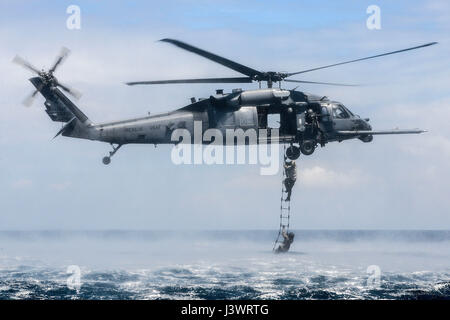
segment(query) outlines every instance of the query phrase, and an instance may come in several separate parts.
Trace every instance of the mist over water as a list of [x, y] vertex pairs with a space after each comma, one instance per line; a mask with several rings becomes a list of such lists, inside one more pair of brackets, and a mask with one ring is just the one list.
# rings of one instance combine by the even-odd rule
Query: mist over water
[[[290, 252], [286, 254], [273, 254], [272, 249], [277, 230], [251, 231], [46, 231], [0, 232], [0, 299], [336, 299], [340, 298], [361, 299], [450, 299], [450, 231], [344, 231], [298, 230]], [[70, 276], [66, 269], [72, 265], [80, 266], [81, 274], [81, 285], [78, 291], [67, 286], [67, 280]], [[376, 266], [380, 271], [379, 283], [367, 283], [373, 273], [367, 271], [369, 266]]]

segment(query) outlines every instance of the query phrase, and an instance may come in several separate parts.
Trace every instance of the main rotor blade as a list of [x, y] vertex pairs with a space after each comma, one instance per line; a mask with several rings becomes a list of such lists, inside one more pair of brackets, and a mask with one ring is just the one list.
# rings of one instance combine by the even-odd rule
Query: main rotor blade
[[62, 84], [58, 81], [56, 83], [57, 87], [58, 86], [65, 91], [70, 94], [76, 99], [78, 100], [82, 95], [80, 92], [66, 85]]
[[172, 39], [168, 39], [166, 38], [159, 41], [170, 43], [185, 50], [189, 51], [227, 67], [238, 72], [246, 75], [250, 77], [257, 75], [262, 75], [261, 72], [238, 63], [217, 55], [201, 49], [180, 41]]
[[295, 80], [285, 79], [282, 81], [291, 82], [299, 83], [314, 84], [326, 85], [337, 86], [346, 86], [353, 87], [358, 86], [360, 85], [354, 84], [347, 84], [337, 83], [319, 82], [306, 81], [300, 80]]
[[22, 66], [26, 68], [39, 75], [40, 71], [31, 64], [21, 57], [17, 55], [16, 55], [12, 61], [12, 62]]
[[343, 62], [339, 63], [332, 64], [324, 66], [306, 70], [300, 71], [299, 72], [287, 73], [287, 77], [298, 74], [314, 71], [318, 70], [332, 67], [351, 63], [370, 59], [385, 56], [403, 52], [417, 49], [426, 47], [437, 44], [437, 42], [432, 42], [418, 46], [413, 47], [399, 50], [381, 54], [376, 55], [362, 58]]
[[58, 55], [56, 60], [52, 68], [49, 69], [49, 72], [52, 73], [53, 73], [60, 64], [67, 58], [70, 53], [70, 51], [68, 48], [62, 47], [59, 55]]
[[170, 84], [193, 83], [251, 83], [252, 79], [249, 77], [233, 77], [231, 78], [215, 78], [193, 79], [183, 79], [171, 80], [149, 81], [145, 81], [127, 82], [126, 84], [131, 86], [134, 85], [160, 84]]

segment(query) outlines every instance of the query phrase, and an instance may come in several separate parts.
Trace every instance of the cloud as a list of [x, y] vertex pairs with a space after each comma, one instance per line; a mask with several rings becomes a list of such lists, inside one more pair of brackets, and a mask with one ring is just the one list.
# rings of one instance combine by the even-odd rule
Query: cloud
[[445, 160], [448, 164], [450, 160], [450, 138], [440, 135], [427, 135], [423, 136], [420, 143], [410, 141], [400, 146], [404, 151], [414, 156], [421, 156], [434, 157], [438, 153], [440, 161]]
[[25, 189], [30, 188], [33, 184], [32, 180], [28, 179], [20, 179], [12, 183], [12, 188], [15, 189]]
[[300, 180], [303, 186], [308, 187], [319, 188], [349, 188], [367, 182], [368, 178], [360, 172], [355, 170], [346, 173], [333, 171], [333, 170], [318, 166], [314, 166], [310, 168], [303, 168], [299, 173]]
[[50, 184], [50, 188], [53, 190], [58, 191], [63, 191], [67, 189], [71, 186], [71, 182], [65, 181], [67, 182], [56, 183]]
[[280, 183], [280, 177], [277, 175], [268, 175], [270, 176], [261, 175], [253, 170], [248, 174], [236, 176], [226, 182], [227, 187], [232, 188], [238, 188], [244, 190], [262, 190], [272, 188]]

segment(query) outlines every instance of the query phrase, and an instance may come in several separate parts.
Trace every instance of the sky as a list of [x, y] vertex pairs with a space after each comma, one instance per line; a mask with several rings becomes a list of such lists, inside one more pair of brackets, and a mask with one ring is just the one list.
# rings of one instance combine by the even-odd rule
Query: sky
[[[260, 70], [295, 71], [437, 41], [437, 46], [397, 55], [309, 73], [295, 79], [332, 82], [363, 83], [361, 87], [300, 86], [298, 90], [324, 95], [341, 102], [361, 117], [368, 117], [374, 129], [421, 128], [429, 131], [423, 135], [397, 136], [377, 136], [372, 143], [363, 143], [358, 140], [333, 143], [298, 161], [299, 177], [292, 196], [291, 228], [300, 229], [450, 229], [450, 131], [449, 127], [450, 111], [450, 3], [446, 1], [189, 1], [35, 1], [1, 0], [0, 8], [0, 230], [99, 229], [275, 229], [278, 225], [281, 172], [274, 176], [260, 176], [258, 165], [175, 165], [170, 161], [171, 146], [127, 145], [118, 152], [108, 167], [100, 162], [110, 149], [108, 144], [64, 137], [53, 138], [61, 125], [51, 121], [43, 110], [44, 98], [38, 97], [32, 107], [26, 108], [20, 103], [33, 88], [27, 80], [32, 74], [10, 62], [17, 53], [39, 67], [49, 67], [62, 46], [70, 47], [72, 54], [56, 73], [59, 80], [72, 86], [84, 94], [77, 104], [93, 122], [104, 122], [173, 110], [187, 105], [191, 97], [207, 97], [218, 88], [232, 90], [233, 85], [186, 85], [127, 87], [125, 81], [195, 77], [241, 76], [233, 71], [157, 40], [168, 37], [184, 41]], [[66, 28], [67, 8], [74, 3], [81, 8], [81, 30], [70, 30]], [[370, 30], [366, 27], [367, 7], [374, 4], [381, 8], [381, 30]], [[242, 89], [255, 89], [257, 84], [248, 84]], [[293, 85], [284, 82], [283, 88], [292, 89]]]

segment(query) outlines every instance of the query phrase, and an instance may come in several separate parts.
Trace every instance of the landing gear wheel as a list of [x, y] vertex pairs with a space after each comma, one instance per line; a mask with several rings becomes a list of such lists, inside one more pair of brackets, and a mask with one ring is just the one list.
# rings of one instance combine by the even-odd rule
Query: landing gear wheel
[[305, 155], [310, 155], [313, 153], [314, 153], [316, 146], [316, 142], [313, 140], [305, 140], [300, 144], [300, 148], [301, 152]]
[[286, 157], [291, 160], [296, 160], [298, 159], [300, 155], [300, 151], [299, 147], [297, 147], [292, 145], [286, 149]]
[[103, 164], [108, 165], [111, 161], [112, 156], [121, 148], [122, 144], [117, 145], [115, 148], [111, 142], [111, 145], [113, 149], [114, 150], [109, 152], [109, 156], [105, 156], [102, 160]]

